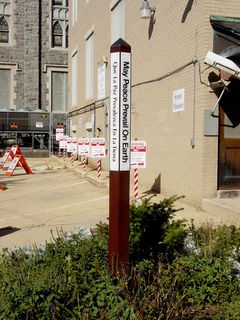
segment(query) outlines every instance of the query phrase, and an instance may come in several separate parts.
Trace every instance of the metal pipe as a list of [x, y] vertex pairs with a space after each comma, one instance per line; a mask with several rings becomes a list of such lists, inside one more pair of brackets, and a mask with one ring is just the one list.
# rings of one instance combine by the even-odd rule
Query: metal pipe
[[39, 36], [39, 41], [38, 56], [38, 60], [39, 76], [38, 83], [39, 81], [39, 86], [38, 103], [38, 108], [41, 109], [42, 109], [42, 101], [41, 103], [42, 97], [42, 81], [41, 77], [42, 73], [41, 69], [42, 67], [42, 0], [39, 0]]

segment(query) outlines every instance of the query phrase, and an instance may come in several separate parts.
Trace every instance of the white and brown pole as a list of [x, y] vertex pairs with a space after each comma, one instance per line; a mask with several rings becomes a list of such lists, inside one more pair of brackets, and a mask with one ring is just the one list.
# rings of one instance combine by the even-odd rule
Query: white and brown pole
[[127, 268], [129, 257], [129, 192], [130, 170], [131, 125], [131, 114], [130, 110], [131, 104], [131, 47], [123, 40], [119, 38], [111, 47], [111, 77], [110, 110], [110, 151], [109, 155], [110, 165], [110, 191], [109, 214], [109, 264], [114, 274], [121, 274], [123, 270]]
[[99, 157], [97, 160], [97, 174], [98, 180], [100, 178], [101, 174], [101, 160]]
[[138, 168], [135, 168], [134, 171], [134, 198], [135, 202], [137, 202], [139, 197], [139, 175]]
[[86, 156], [84, 155], [82, 156], [83, 166], [83, 173], [86, 173]]

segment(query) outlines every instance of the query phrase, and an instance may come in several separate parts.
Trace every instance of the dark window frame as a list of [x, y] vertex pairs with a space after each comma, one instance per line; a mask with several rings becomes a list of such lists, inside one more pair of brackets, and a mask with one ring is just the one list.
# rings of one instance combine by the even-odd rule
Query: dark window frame
[[[52, 30], [51, 32], [52, 36], [51, 47], [57, 49], [67, 49], [68, 47], [68, 2], [69, 1], [65, 0], [60, 1], [52, 0]], [[58, 30], [56, 30], [56, 26], [59, 26]], [[59, 32], [59, 31], [61, 27], [61, 32]]]
[[0, 43], [9, 43], [9, 25], [5, 17], [6, 16], [1, 16], [0, 19]]

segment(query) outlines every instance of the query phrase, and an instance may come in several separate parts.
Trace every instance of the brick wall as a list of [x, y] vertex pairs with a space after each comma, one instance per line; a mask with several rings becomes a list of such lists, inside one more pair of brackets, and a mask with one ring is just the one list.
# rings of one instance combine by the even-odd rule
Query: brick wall
[[[146, 140], [148, 149], [147, 160], [147, 169], [140, 171], [140, 181], [141, 191], [149, 190], [157, 179], [160, 180], [160, 188], [162, 193], [166, 195], [186, 195], [185, 201], [201, 207], [202, 198], [215, 196], [217, 188], [217, 167], [218, 137], [205, 137], [203, 132], [204, 124], [204, 110], [211, 110], [216, 101], [215, 95], [209, 93], [208, 89], [200, 81], [199, 65], [202, 71], [205, 67], [203, 61], [208, 50], [212, 50], [213, 32], [209, 22], [209, 15], [240, 16], [240, 4], [238, 0], [233, 0], [229, 2], [214, 0], [193, 1], [192, 7], [186, 7], [188, 1], [182, 0], [150, 0], [151, 6], [156, 6], [155, 23], [149, 27], [149, 20], [141, 20], [139, 11], [141, 2], [125, 0], [125, 40], [132, 46], [132, 101], [134, 113], [132, 113], [132, 139]], [[109, 1], [103, 0], [94, 1], [90, 0], [87, 4], [79, 6], [78, 21], [71, 29], [70, 50], [77, 49], [78, 53], [78, 108], [82, 108], [86, 105], [97, 100], [97, 73], [98, 63], [103, 55], [107, 56], [110, 62], [109, 50], [111, 43], [111, 14]], [[91, 101], [85, 101], [85, 34], [94, 25], [94, 67], [95, 73], [94, 96]], [[174, 90], [185, 89], [185, 103], [183, 112], [172, 112], [173, 100], [172, 96]], [[106, 75], [106, 88], [109, 88], [110, 65], [108, 63]], [[197, 58], [197, 64], [191, 64], [178, 72], [174, 71]], [[103, 116], [98, 109], [96, 123], [102, 122]], [[202, 80], [207, 81], [208, 70], [201, 75]], [[140, 83], [157, 79], [166, 76], [160, 81], [154, 81], [140, 85]], [[78, 135], [84, 135], [84, 126], [78, 130]], [[69, 111], [76, 109], [72, 107], [70, 98], [69, 103]], [[105, 99], [104, 104], [108, 107], [109, 100]], [[69, 59], [69, 66], [71, 61], [71, 53]], [[103, 107], [102, 113], [106, 112]], [[74, 121], [78, 122], [77, 117]]]
[[49, 102], [47, 98], [49, 77], [43, 72], [47, 65], [62, 65], [67, 66], [68, 59], [67, 50], [57, 50], [51, 49], [51, 9], [49, 0], [33, 0], [29, 1], [21, 0], [14, 0], [12, 3], [11, 26], [11, 44], [6, 46], [0, 46], [0, 62], [9, 63], [15, 63], [19, 70], [14, 73], [13, 92], [15, 98], [13, 107], [17, 109], [21, 108], [30, 109], [35, 109], [39, 107], [39, 92], [40, 88], [39, 83], [39, 33], [40, 29], [39, 24], [39, 5], [42, 4], [42, 9], [41, 44], [42, 48], [40, 56], [41, 58], [41, 108], [44, 109], [48, 108]]

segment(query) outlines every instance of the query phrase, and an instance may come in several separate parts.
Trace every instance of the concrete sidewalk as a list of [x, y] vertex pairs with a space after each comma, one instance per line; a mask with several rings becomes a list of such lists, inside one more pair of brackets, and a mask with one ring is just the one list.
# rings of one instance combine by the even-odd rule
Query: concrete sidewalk
[[[184, 209], [176, 213], [176, 219], [185, 219], [187, 222], [187, 224], [194, 223], [195, 225], [208, 224], [208, 223], [214, 225], [225, 224], [229, 225], [234, 224], [240, 226], [240, 198], [230, 199], [219, 199], [206, 199], [204, 203], [205, 204], [204, 209], [194, 207], [185, 203], [181, 201], [177, 201], [175, 204], [176, 209], [180, 208]], [[101, 172], [101, 176], [99, 179], [97, 176], [97, 170], [91, 167], [86, 166], [86, 172], [87, 173], [83, 174], [83, 164], [79, 160], [75, 160], [73, 166], [71, 165], [69, 157], [64, 161], [58, 157], [54, 157], [59, 163], [64, 164], [71, 170], [76, 173], [80, 174], [81, 177], [85, 177], [88, 181], [97, 185], [102, 186], [109, 187], [109, 172], [103, 171]], [[157, 202], [161, 201], [165, 198], [162, 194], [157, 194], [153, 197], [152, 201]], [[133, 179], [131, 179], [130, 184], [130, 200], [134, 202], [133, 187]], [[140, 193], [140, 198], [146, 197], [146, 193]], [[206, 203], [210, 203], [211, 205], [206, 206]]]
[[49, 159], [27, 159], [28, 162], [34, 173], [27, 175], [22, 168], [17, 168], [11, 178], [4, 175], [5, 170], [0, 170], [0, 184], [8, 188], [0, 193], [0, 248], [30, 245], [31, 244], [40, 244], [51, 240], [52, 236], [57, 236], [60, 229], [64, 232], [75, 232], [80, 228], [91, 228], [101, 221], [107, 222], [108, 212], [108, 190], [104, 187], [100, 188], [81, 177], [70, 170], [53, 158]]
[[[29, 158], [27, 160], [34, 174], [27, 175], [22, 168], [16, 168], [12, 177], [7, 177], [3, 174], [7, 169], [0, 169], [0, 185], [4, 185], [7, 189], [4, 191], [0, 192], [0, 248], [40, 244], [50, 240], [58, 234], [59, 230], [66, 232], [76, 232], [82, 228], [91, 228], [101, 221], [107, 222], [109, 211], [108, 213], [109, 194], [108, 189], [109, 179], [108, 172], [102, 171], [99, 179], [97, 176], [97, 169], [87, 166], [86, 173], [83, 173], [83, 168], [81, 163], [77, 159], [71, 166], [70, 159], [64, 162], [56, 157], [51, 158]], [[224, 212], [219, 212], [219, 215], [209, 213], [177, 201], [174, 207], [185, 209], [180, 211], [176, 215], [176, 219], [186, 219], [190, 224], [192, 219], [196, 226], [203, 223], [220, 224], [218, 223], [236, 224], [240, 225], [240, 215], [236, 217], [227, 216]], [[151, 200], [157, 202], [163, 199], [163, 195], [157, 195]], [[132, 191], [133, 191], [131, 180], [131, 202], [133, 199]], [[140, 196], [146, 196], [143, 192]]]

